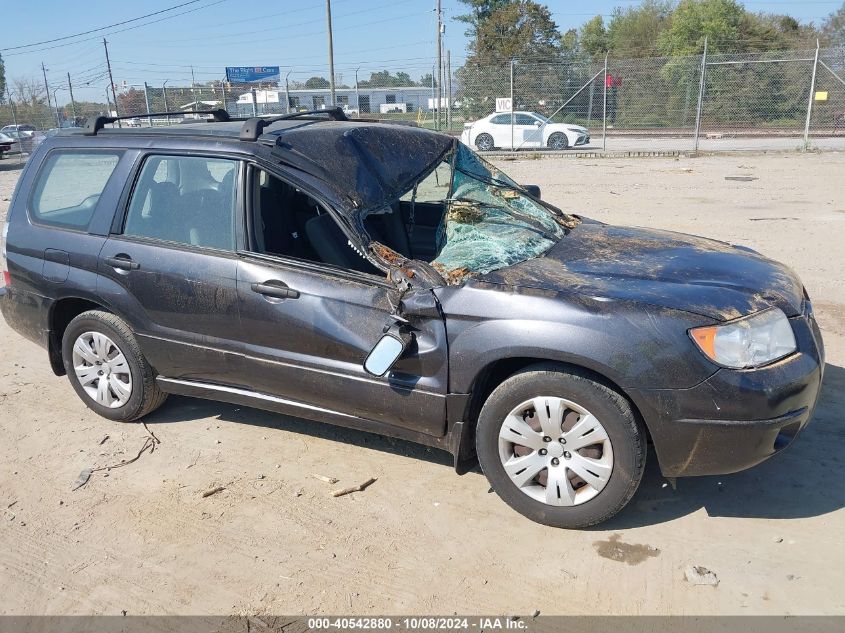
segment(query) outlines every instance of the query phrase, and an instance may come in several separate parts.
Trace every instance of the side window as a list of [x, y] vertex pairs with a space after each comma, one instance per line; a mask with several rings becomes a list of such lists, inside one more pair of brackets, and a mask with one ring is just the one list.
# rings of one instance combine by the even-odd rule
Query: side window
[[251, 208], [252, 250], [259, 253], [328, 264], [350, 270], [383, 276], [382, 272], [377, 269], [352, 247], [335, 220], [318, 202], [296, 187], [259, 168], [253, 168], [251, 185]]
[[30, 206], [31, 214], [36, 221], [44, 224], [70, 228], [85, 229], [89, 224], [100, 196], [121, 155], [116, 152], [91, 152], [59, 151], [50, 154], [38, 177]]
[[525, 114], [515, 114], [515, 123], [518, 125], [534, 125], [540, 121], [529, 115]]
[[510, 125], [510, 114], [501, 114], [494, 117], [490, 120], [492, 124], [501, 125]]
[[124, 235], [152, 238], [197, 246], [233, 251], [235, 246], [237, 208], [236, 201], [236, 181], [239, 163], [233, 160], [190, 156], [151, 156], [146, 159], [131, 198], [123, 231]]

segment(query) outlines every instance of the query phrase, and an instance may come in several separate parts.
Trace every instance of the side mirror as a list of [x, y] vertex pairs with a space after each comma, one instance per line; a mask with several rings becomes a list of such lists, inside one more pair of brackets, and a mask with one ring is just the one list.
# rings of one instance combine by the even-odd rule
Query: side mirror
[[537, 199], [541, 199], [541, 188], [537, 185], [523, 185], [523, 189], [529, 193], [532, 196]]
[[535, 121], [535, 126], [539, 128], [540, 127], [543, 125], [541, 121]]
[[401, 331], [398, 326], [393, 326], [387, 329], [371, 350], [364, 362], [363, 366], [366, 372], [374, 376], [384, 376], [402, 356], [409, 342], [409, 336]]

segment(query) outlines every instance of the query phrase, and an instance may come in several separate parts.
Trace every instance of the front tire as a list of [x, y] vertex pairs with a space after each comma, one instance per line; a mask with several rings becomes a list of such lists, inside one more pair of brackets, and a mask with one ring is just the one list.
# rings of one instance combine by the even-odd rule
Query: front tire
[[481, 133], [476, 137], [475, 144], [476, 148], [480, 151], [488, 151], [494, 149], [494, 142], [493, 137], [489, 134], [485, 133]]
[[99, 310], [93, 310], [82, 313], [70, 322], [63, 336], [62, 346], [63, 362], [70, 381], [77, 394], [88, 407], [103, 417], [118, 421], [131, 421], [143, 417], [162, 405], [168, 396], [156, 384], [154, 371], [145, 358], [128, 324], [114, 314]]
[[551, 135], [547, 141], [547, 145], [549, 149], [561, 151], [569, 148], [569, 143], [568, 139], [566, 135], [560, 132], [556, 132]]
[[481, 411], [476, 432], [476, 446], [479, 462], [493, 489], [508, 505], [531, 520], [550, 526], [565, 528], [583, 528], [603, 522], [621, 510], [636, 492], [643, 475], [646, 457], [646, 434], [628, 402], [622, 395], [583, 371], [554, 364], [538, 364], [518, 372], [499, 385], [488, 398]]

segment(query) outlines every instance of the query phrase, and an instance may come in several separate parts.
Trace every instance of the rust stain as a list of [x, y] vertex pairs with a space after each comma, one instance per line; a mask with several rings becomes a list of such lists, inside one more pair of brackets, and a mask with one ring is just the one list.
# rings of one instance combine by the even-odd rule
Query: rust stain
[[392, 265], [399, 265], [406, 261], [406, 258], [392, 249], [378, 242], [372, 242], [371, 247], [374, 253], [382, 260]]
[[448, 270], [443, 264], [436, 262], [431, 265], [443, 278], [446, 281], [447, 285], [457, 285], [461, 283], [466, 279], [477, 274], [465, 267], [461, 267], [453, 270]]

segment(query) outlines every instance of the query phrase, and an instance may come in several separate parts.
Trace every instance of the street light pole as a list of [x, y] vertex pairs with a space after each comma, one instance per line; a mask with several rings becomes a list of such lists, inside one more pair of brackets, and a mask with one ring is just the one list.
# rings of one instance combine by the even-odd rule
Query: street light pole
[[360, 67], [357, 67], [355, 73], [355, 84], [356, 104], [356, 108], [358, 112], [359, 119], [361, 115], [360, 104], [359, 85], [358, 74], [360, 70]]
[[[163, 94], [164, 108], [165, 112], [169, 112], [167, 101], [166, 90], [166, 85], [169, 80], [170, 79], [166, 79], [163, 83], [162, 88]], [[168, 126], [170, 122], [170, 117], [168, 114], [166, 118]], [[225, 98], [224, 100], [224, 106], [225, 104]]]
[[[62, 88], [58, 87], [52, 91], [53, 95], [53, 101], [55, 116], [57, 124], [57, 128], [61, 128], [61, 123], [58, 105], [56, 95], [57, 91]], [[49, 101], [49, 96], [48, 99]]]
[[286, 108], [286, 112], [290, 114], [290, 107], [291, 107], [289, 91], [289, 76], [293, 70], [291, 69], [286, 73], [285, 82], [285, 88]]

